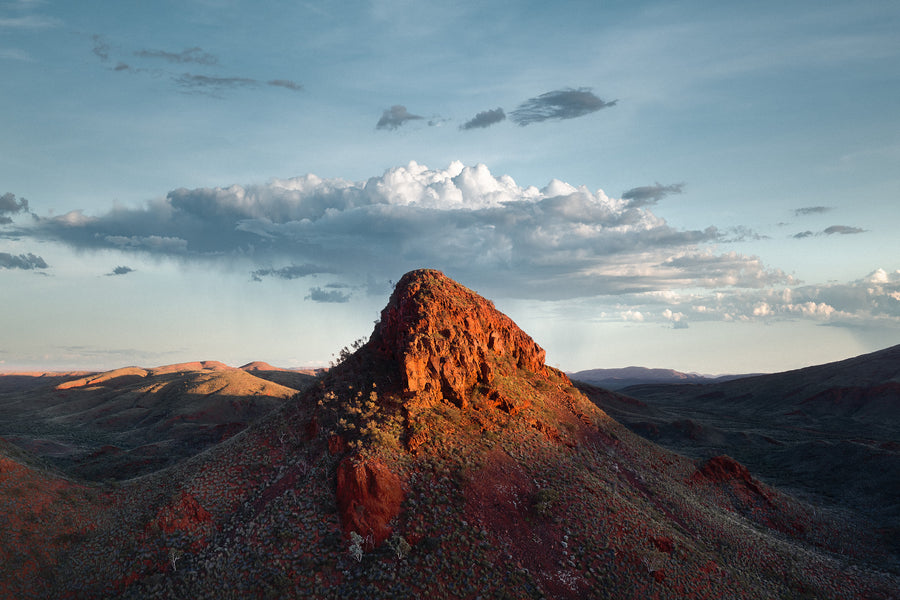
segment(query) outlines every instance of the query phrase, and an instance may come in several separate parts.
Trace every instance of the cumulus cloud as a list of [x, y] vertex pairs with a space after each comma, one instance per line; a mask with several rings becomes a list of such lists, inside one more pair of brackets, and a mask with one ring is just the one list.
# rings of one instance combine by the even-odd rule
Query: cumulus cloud
[[619, 306], [627, 306], [632, 313], [640, 313], [646, 322], [672, 323], [687, 322], [687, 314], [694, 321], [727, 321], [744, 322], [782, 320], [806, 320], [827, 326], [864, 327], [879, 323], [896, 327], [900, 322], [900, 270], [890, 272], [883, 269], [877, 269], [864, 277], [847, 283], [833, 283], [818, 285], [772, 285], [767, 287], [718, 290], [712, 293], [688, 292], [676, 289], [619, 296]]
[[17, 198], [13, 193], [5, 193], [0, 198], [0, 225], [8, 224], [12, 223], [12, 218], [8, 215], [13, 215], [22, 212], [26, 213], [30, 212], [27, 199], [23, 198]]
[[480, 128], [486, 128], [492, 125], [500, 122], [506, 119], [506, 115], [502, 108], [498, 108], [477, 113], [474, 117], [459, 127], [462, 130], [468, 130]]
[[167, 61], [165, 62], [182, 64], [189, 63], [195, 63], [203, 65], [214, 65], [218, 64], [218, 58], [199, 47], [192, 47], [177, 53], [161, 50], [157, 50], [145, 49], [134, 52], [134, 55], [141, 58], [160, 59]]
[[622, 194], [622, 198], [629, 201], [631, 207], [637, 207], [651, 205], [655, 204], [670, 194], [678, 194], [682, 193], [685, 183], [679, 183], [663, 185], [658, 182], [651, 186], [643, 186], [630, 189]]
[[385, 110], [376, 125], [376, 129], [384, 129], [395, 130], [410, 120], [421, 120], [425, 117], [409, 113], [406, 107], [402, 105], [394, 105], [390, 108]]
[[555, 90], [527, 100], [510, 113], [510, 119], [518, 125], [523, 126], [548, 120], [559, 120], [576, 118], [616, 105], [616, 100], [608, 102], [601, 99], [594, 94], [590, 88], [567, 89]]
[[832, 207], [818, 206], [813, 206], [809, 207], [804, 207], [795, 209], [794, 214], [797, 216], [803, 216], [815, 214], [820, 214], [828, 212], [832, 210]]
[[16, 255], [0, 252], [0, 268], [9, 269], [19, 269], [24, 270], [45, 269], [49, 267], [42, 257], [29, 253]]
[[106, 274], [108, 276], [114, 276], [125, 275], [136, 271], [132, 268], [127, 266], [117, 266], [111, 272]]
[[709, 245], [727, 240], [727, 234], [712, 226], [698, 231], [675, 228], [646, 208], [632, 207], [628, 201], [554, 179], [543, 188], [519, 186], [509, 175], [495, 176], [485, 165], [465, 166], [457, 161], [445, 169], [430, 169], [414, 162], [361, 182], [305, 176], [256, 185], [172, 190], [167, 196], [133, 208], [118, 206], [104, 214], [88, 215], [76, 210], [62, 215], [38, 218], [16, 233], [60, 242], [78, 249], [108, 249], [214, 263], [230, 268], [240, 263], [251, 265], [251, 278], [291, 278], [328, 272], [339, 282], [386, 281], [421, 265], [438, 268], [490, 295], [552, 299], [638, 293], [684, 286], [697, 288], [758, 287], [791, 281], [782, 271], [765, 267], [757, 257], [715, 252]]

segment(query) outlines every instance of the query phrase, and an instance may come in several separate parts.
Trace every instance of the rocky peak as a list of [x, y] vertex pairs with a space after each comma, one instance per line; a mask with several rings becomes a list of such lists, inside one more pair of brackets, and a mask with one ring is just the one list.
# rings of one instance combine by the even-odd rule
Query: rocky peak
[[496, 376], [508, 376], [522, 370], [541, 377], [548, 376], [544, 351], [508, 317], [496, 309], [493, 303], [435, 270], [422, 269], [406, 273], [398, 283], [370, 339], [371, 348], [383, 357], [399, 364], [402, 391], [408, 396], [426, 400], [446, 399], [461, 408], [467, 408], [471, 392], [477, 387], [489, 394]]

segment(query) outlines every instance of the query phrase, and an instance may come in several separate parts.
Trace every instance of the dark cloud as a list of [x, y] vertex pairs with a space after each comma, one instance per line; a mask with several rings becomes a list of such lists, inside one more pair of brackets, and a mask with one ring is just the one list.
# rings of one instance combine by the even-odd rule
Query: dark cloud
[[42, 257], [30, 253], [26, 254], [14, 255], [8, 253], [0, 252], [0, 268], [9, 269], [20, 269], [24, 270], [45, 269], [49, 267]]
[[854, 234], [866, 232], [863, 228], [841, 225], [834, 225], [825, 229], [823, 233], [827, 235], [838, 234], [846, 235], [847, 234]]
[[506, 119], [506, 115], [502, 108], [496, 108], [498, 109], [489, 110], [477, 113], [472, 119], [460, 126], [460, 130], [469, 130], [479, 128], [486, 128], [492, 125], [500, 122]]
[[278, 79], [274, 80], [267, 81], [267, 85], [276, 87], [280, 87], [295, 91], [303, 91], [304, 87], [303, 85], [290, 80], [282, 79]]
[[[706, 255], [701, 250], [704, 244], [721, 242], [736, 234], [711, 227], [701, 230], [676, 229], [646, 209], [631, 207], [603, 194], [554, 180], [544, 188], [521, 187], [507, 176], [494, 176], [483, 164], [468, 168], [457, 162], [442, 171], [411, 163], [360, 183], [309, 175], [262, 185], [172, 190], [167, 196], [133, 208], [118, 206], [103, 214], [88, 216], [79, 211], [37, 219], [16, 231], [17, 235], [62, 243], [76, 249], [100, 249], [172, 258], [233, 268], [250, 263], [251, 279], [275, 278], [292, 279], [327, 273], [337, 282], [385, 282], [408, 270], [428, 264], [485, 291], [514, 297], [565, 298], [669, 289], [673, 286], [713, 287], [756, 286], [759, 282], [785, 280], [783, 273], [765, 268], [757, 259], [738, 254]], [[273, 269], [272, 264], [291, 265]]]
[[548, 92], [524, 102], [509, 114], [511, 120], [521, 126], [553, 119], [559, 120], [577, 118], [608, 107], [614, 106], [618, 101], [606, 102], [595, 95], [590, 88], [582, 88], [576, 89], [569, 88]]
[[629, 200], [629, 206], [636, 207], [651, 205], [655, 204], [670, 194], [682, 194], [685, 183], [676, 183], [667, 185], [663, 185], [658, 182], [651, 186], [642, 186], [633, 188], [628, 190], [622, 194], [622, 199]]
[[832, 207], [818, 206], [814, 206], [810, 207], [804, 207], [795, 209], [794, 214], [797, 216], [803, 216], [815, 214], [820, 214], [828, 212], [832, 210]]
[[252, 281], [262, 281], [262, 277], [273, 277], [287, 280], [291, 280], [309, 276], [311, 275], [330, 272], [329, 270], [312, 264], [304, 264], [300, 265], [292, 265], [276, 269], [270, 268], [254, 270], [251, 274]]
[[177, 53], [170, 52], [162, 50], [151, 50], [147, 49], [135, 51], [134, 55], [141, 58], [160, 59], [164, 60], [170, 63], [182, 64], [193, 63], [204, 65], [214, 65], [218, 64], [218, 57], [203, 51], [201, 47], [192, 47]]
[[12, 218], [8, 216], [22, 212], [29, 213], [28, 201], [24, 198], [17, 199], [15, 195], [11, 193], [5, 193], [0, 198], [0, 225], [8, 224], [12, 223]]
[[305, 298], [307, 300], [322, 303], [345, 303], [350, 301], [350, 295], [337, 290], [324, 290], [318, 287], [313, 287]]
[[113, 269], [114, 270], [106, 275], [110, 276], [114, 276], [125, 275], [134, 272], [134, 269], [127, 266], [118, 266]]
[[796, 239], [803, 239], [809, 237], [811, 237], [815, 235], [812, 231], [806, 230], [807, 231], [800, 232], [793, 235], [792, 237]]
[[384, 110], [383, 114], [376, 125], [376, 129], [384, 129], [395, 130], [408, 121], [413, 120], [421, 120], [425, 117], [409, 113], [404, 105], [395, 105], [388, 109]]
[[116, 66], [112, 69], [115, 71], [126, 71], [131, 70], [131, 67], [126, 63], [122, 62], [118, 62]]

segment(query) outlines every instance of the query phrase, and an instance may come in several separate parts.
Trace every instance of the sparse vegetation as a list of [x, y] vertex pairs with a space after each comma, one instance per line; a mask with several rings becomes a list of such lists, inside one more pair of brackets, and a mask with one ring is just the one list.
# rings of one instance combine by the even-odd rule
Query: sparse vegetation
[[[465, 402], [446, 398], [433, 388], [409, 390], [399, 365], [364, 345], [308, 388], [240, 432], [170, 467], [111, 486], [75, 482], [55, 471], [22, 462], [0, 443], [0, 546], [4, 569], [14, 569], [15, 577], [0, 576], [0, 598], [274, 598], [655, 599], [888, 598], [900, 585], [897, 574], [884, 568], [890, 552], [875, 533], [838, 511], [820, 510], [768, 486], [723, 459], [718, 478], [690, 459], [663, 450], [613, 421], [570, 385], [560, 372], [521, 367], [531, 359], [510, 353], [489, 355], [492, 376], [474, 377]], [[399, 480], [403, 499], [381, 546], [367, 532], [346, 531], [336, 493], [337, 473], [348, 464], [364, 465], [372, 461]], [[470, 317], [488, 309], [455, 283], [431, 273], [423, 280], [436, 307], [421, 318], [457, 318], [451, 309]], [[475, 340], [462, 319], [427, 324], [442, 339]], [[444, 357], [473, 356], [479, 351], [453, 345]], [[497, 348], [514, 346], [512, 334], [494, 341]], [[437, 376], [455, 372], [435, 357]], [[487, 335], [505, 323], [495, 316]]]

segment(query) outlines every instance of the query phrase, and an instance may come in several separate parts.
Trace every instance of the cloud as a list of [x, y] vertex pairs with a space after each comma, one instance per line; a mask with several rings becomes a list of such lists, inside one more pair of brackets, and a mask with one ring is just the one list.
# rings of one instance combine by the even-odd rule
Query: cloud
[[[263, 86], [276, 87], [294, 91], [303, 91], [303, 85], [290, 79], [280, 78], [263, 81], [250, 77], [209, 75], [188, 72], [176, 73], [157, 68], [135, 67], [122, 60], [118, 60], [112, 70], [116, 72], [141, 73], [148, 74], [154, 77], [168, 76], [178, 88], [188, 93], [220, 97], [226, 91], [245, 88], [259, 88]], [[140, 59], [161, 61], [173, 65], [183, 65], [192, 64], [202, 68], [220, 65], [218, 57], [196, 46], [177, 52], [158, 49], [144, 49], [132, 51], [131, 55]], [[103, 62], [109, 62], [112, 56], [113, 50], [102, 35], [94, 33], [91, 37], [93, 44], [92, 52]]]
[[421, 120], [425, 118], [408, 112], [406, 107], [402, 105], [394, 105], [389, 109], [385, 109], [382, 116], [376, 124], [376, 129], [384, 129], [395, 130], [408, 121], [413, 120]]
[[113, 269], [113, 271], [105, 275], [110, 276], [115, 276], [124, 275], [136, 271], [132, 268], [127, 266], [118, 266]]
[[255, 270], [251, 274], [252, 281], [262, 281], [262, 277], [274, 277], [287, 280], [292, 280], [316, 274], [331, 272], [327, 269], [313, 264], [304, 264], [300, 265], [291, 265], [278, 269], [268, 268]]
[[157, 59], [161, 59], [171, 63], [183, 64], [188, 63], [194, 63], [204, 65], [214, 65], [218, 64], [218, 58], [210, 53], [205, 52], [199, 47], [192, 47], [177, 53], [170, 52], [162, 50], [150, 50], [146, 49], [133, 52], [135, 56], [143, 58]]
[[293, 81], [284, 79], [278, 79], [274, 80], [267, 81], [267, 85], [276, 87], [280, 87], [295, 91], [303, 91], [304, 87], [303, 85]]
[[803, 239], [815, 236], [829, 235], [838, 234], [845, 235], [863, 233], [867, 231], [863, 228], [841, 225], [833, 225], [820, 232], [816, 233], [808, 230], [794, 234], [792, 237], [795, 239]]
[[651, 186], [643, 186], [630, 189], [622, 194], [622, 199], [629, 200], [632, 207], [637, 207], [651, 205], [655, 204], [670, 194], [681, 194], [685, 184], [681, 183], [663, 185], [658, 182]]
[[795, 209], [794, 214], [797, 216], [803, 216], [815, 214], [820, 214], [828, 212], [832, 210], [832, 207], [818, 206], [814, 206], [810, 207], [804, 207]]
[[[167, 196], [135, 207], [117, 206], [100, 215], [87, 215], [77, 209], [58, 216], [36, 218], [14, 232], [19, 236], [59, 242], [76, 249], [117, 250], [125, 254], [144, 254], [234, 268], [249, 264], [252, 279], [301, 277], [318, 273], [331, 273], [334, 282], [388, 281], [413, 268], [428, 266], [440, 269], [489, 295], [509, 297], [553, 299], [627, 294], [685, 287], [703, 288], [756, 287], [792, 281], [782, 271], [766, 267], [757, 257], [713, 252], [709, 244], [727, 241], [727, 234], [712, 226], [697, 231], [675, 228], [649, 210], [583, 187], [552, 179], [544, 188], [519, 186], [510, 176], [492, 174], [485, 165], [466, 166], [456, 161], [445, 169], [431, 169], [413, 162], [360, 182], [304, 176], [256, 185], [172, 190]], [[273, 263], [291, 266], [273, 269]]]
[[25, 15], [17, 17], [0, 17], [0, 29], [43, 29], [52, 28], [60, 26], [62, 22], [55, 18], [38, 15]]
[[506, 115], [502, 108], [496, 108], [498, 109], [489, 110], [477, 113], [472, 119], [460, 126], [460, 130], [469, 130], [479, 128], [486, 128], [492, 125], [500, 122], [506, 119]]
[[590, 88], [581, 88], [577, 89], [567, 88], [545, 93], [522, 103], [515, 110], [510, 113], [510, 119], [518, 125], [523, 126], [552, 119], [570, 119], [580, 117], [615, 105], [617, 101], [606, 102], [595, 95]]
[[322, 303], [345, 303], [350, 301], [350, 295], [337, 290], [324, 290], [318, 287], [314, 287], [310, 289], [310, 294], [305, 297], [306, 300]]
[[93, 34], [91, 37], [94, 43], [92, 50], [93, 54], [105, 62], [109, 60], [110, 56], [110, 46], [100, 34]]
[[173, 78], [176, 85], [191, 92], [215, 95], [225, 90], [240, 88], [255, 87], [259, 85], [258, 80], [241, 77], [219, 77], [188, 73], [184, 73]]
[[5, 193], [0, 198], [0, 225], [8, 224], [12, 223], [12, 218], [8, 216], [22, 212], [28, 213], [29, 211], [27, 199], [23, 198], [16, 199], [15, 195], [11, 193]]
[[0, 268], [9, 269], [20, 269], [24, 270], [45, 269], [49, 267], [42, 257], [30, 253], [26, 254], [14, 255], [8, 253], [0, 252]]
[[834, 225], [825, 229], [823, 233], [827, 235], [838, 234], [844, 235], [862, 233], [866, 231], [861, 228], [842, 225]]

